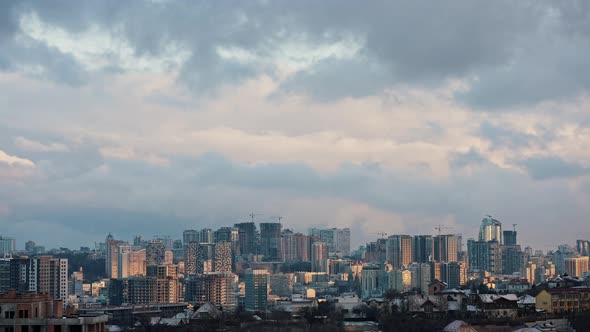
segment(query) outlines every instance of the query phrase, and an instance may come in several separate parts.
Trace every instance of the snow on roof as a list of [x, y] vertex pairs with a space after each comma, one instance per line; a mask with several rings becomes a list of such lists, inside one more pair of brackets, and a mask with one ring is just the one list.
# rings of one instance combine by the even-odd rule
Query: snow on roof
[[509, 301], [518, 301], [516, 294], [507, 294], [503, 295], [491, 294], [479, 294], [479, 297], [482, 302], [487, 303], [492, 303], [501, 298], [502, 298]]
[[521, 296], [518, 301], [519, 304], [536, 304], [536, 302], [535, 297], [534, 297], [530, 295], [526, 294], [522, 296]]
[[443, 330], [445, 332], [455, 332], [465, 327], [470, 327], [470, 325], [465, 322], [461, 320], [455, 320], [446, 326]]
[[193, 313], [192, 318], [200, 318], [204, 316], [204, 314], [208, 315], [212, 318], [216, 319], [220, 318], [222, 314], [220, 310], [215, 307], [214, 305], [209, 302], [205, 302], [196, 312]]

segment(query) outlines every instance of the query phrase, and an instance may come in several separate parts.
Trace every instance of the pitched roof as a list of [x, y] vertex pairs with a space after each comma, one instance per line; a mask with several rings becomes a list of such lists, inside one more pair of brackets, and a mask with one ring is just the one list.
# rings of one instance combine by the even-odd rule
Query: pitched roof
[[205, 302], [191, 317], [191, 319], [202, 319], [206, 318], [215, 319], [220, 319], [222, 315], [222, 312], [212, 304], [209, 302]]
[[471, 331], [477, 331], [467, 323], [461, 320], [455, 320], [446, 326], [443, 330], [443, 332], [448, 332], [465, 331], [469, 331], [471, 328]]
[[487, 303], [492, 303], [500, 299], [502, 299], [510, 301], [518, 301], [517, 295], [513, 294], [498, 295], [494, 294], [479, 294], [479, 297], [482, 302]]
[[519, 304], [527, 305], [528, 304], [536, 304], [536, 302], [535, 297], [534, 297], [530, 295], [526, 294], [522, 296], [521, 296], [518, 301]]

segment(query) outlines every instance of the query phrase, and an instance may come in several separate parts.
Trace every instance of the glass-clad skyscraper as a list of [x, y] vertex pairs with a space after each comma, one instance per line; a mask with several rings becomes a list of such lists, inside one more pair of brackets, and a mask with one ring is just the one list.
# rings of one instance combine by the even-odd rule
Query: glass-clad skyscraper
[[479, 235], [479, 241], [496, 241], [501, 244], [502, 242], [502, 229], [501, 222], [495, 219], [490, 216], [486, 216], [482, 221], [480, 228]]

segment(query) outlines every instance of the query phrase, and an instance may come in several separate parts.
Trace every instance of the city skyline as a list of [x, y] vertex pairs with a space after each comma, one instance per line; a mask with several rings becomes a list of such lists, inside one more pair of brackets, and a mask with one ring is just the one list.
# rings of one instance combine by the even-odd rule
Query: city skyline
[[[392, 235], [401, 236], [409, 235], [414, 236], [430, 236], [434, 237], [438, 234], [451, 235], [459, 235], [465, 240], [469, 239], [480, 240], [482, 229], [489, 219], [500, 224], [499, 228], [506, 232], [516, 228], [517, 224], [510, 224], [504, 225], [501, 220], [492, 219], [492, 216], [486, 214], [481, 221], [470, 230], [465, 233], [472, 235], [470, 236], [460, 232], [454, 232], [453, 228], [438, 224], [433, 226], [433, 231], [429, 232], [379, 232], [367, 234], [363, 237], [354, 236], [350, 235], [350, 250], [352, 251], [383, 236], [387, 237]], [[166, 239], [170, 241], [178, 240], [183, 241], [185, 238], [185, 232], [197, 231], [197, 243], [213, 243], [214, 233], [219, 230], [233, 228], [228, 226], [244, 223], [251, 223], [253, 219], [250, 213], [250, 222], [243, 218], [241, 222], [236, 223], [218, 224], [211, 227], [215, 228], [201, 227], [196, 227], [173, 231], [169, 228], [167, 234], [141, 234], [138, 232], [131, 234], [124, 234], [120, 235], [107, 230], [107, 235], [112, 236], [117, 235], [118, 241], [122, 241], [127, 243], [131, 243], [138, 237], [142, 239]], [[18, 239], [3, 232], [0, 237], [11, 241], [17, 250], [24, 250], [29, 241], [36, 245], [41, 245], [46, 249], [67, 248], [88, 247], [93, 249], [93, 245], [101, 243], [104, 239], [104, 233], [94, 241], [82, 242], [78, 245], [71, 245], [76, 242], [69, 239], [64, 239], [70, 247], [62, 245], [51, 245], [50, 241], [43, 237], [35, 240], [33, 233], [29, 233], [30, 237], [25, 239]], [[569, 245], [574, 246], [576, 241], [580, 241], [580, 236], [573, 241], [568, 241], [560, 239], [555, 239], [553, 244], [545, 246], [540, 246], [534, 242], [526, 242], [520, 239], [523, 237], [527, 239], [526, 232], [519, 233], [519, 243], [533, 248], [539, 250], [547, 251], [556, 249], [561, 245]], [[337, 227], [307, 227], [303, 229], [292, 227], [284, 222], [280, 222], [282, 230], [286, 230], [307, 235], [311, 235], [316, 229], [318, 232], [322, 229], [340, 229]], [[266, 218], [262, 217], [260, 221], [253, 222], [257, 227], [257, 232], [260, 233], [260, 224], [271, 224], [276, 223], [276, 216]], [[212, 241], [202, 240], [198, 233], [204, 231], [210, 232], [208, 236]], [[264, 216], [261, 214], [256, 214], [256, 216]], [[503, 238], [498, 242], [503, 243]], [[351, 228], [346, 226], [342, 228]], [[297, 226], [296, 222], [293, 226]], [[350, 234], [354, 234], [353, 230]]]
[[[519, 247], [546, 252], [557, 250], [562, 247], [575, 248], [580, 252], [589, 252], [584, 246], [587, 241], [579, 238], [572, 242], [556, 240], [556, 245], [543, 248], [521, 241], [522, 232], [517, 231], [516, 224], [505, 225], [490, 215], [485, 215], [478, 226], [471, 230], [474, 236], [466, 236], [442, 225], [434, 226], [435, 232], [427, 233], [390, 233], [384, 232], [372, 233], [366, 241], [359, 241], [353, 236], [350, 228], [324, 228], [310, 227], [303, 230], [289, 226], [282, 222], [273, 222], [272, 220], [280, 217], [275, 216], [256, 222], [250, 213], [251, 221], [225, 225], [217, 225], [218, 228], [196, 228], [185, 229], [175, 235], [163, 234], [135, 234], [128, 236], [120, 236], [108, 231], [106, 243], [112, 241], [115, 247], [113, 254], [117, 255], [121, 245], [127, 248], [137, 247], [141, 244], [152, 243], [158, 244], [162, 247], [160, 255], [164, 255], [164, 250], [175, 248], [177, 244], [184, 248], [191, 243], [198, 245], [213, 245], [218, 242], [227, 242], [233, 252], [239, 253], [248, 246], [246, 251], [268, 257], [275, 257], [271, 260], [284, 260], [294, 254], [298, 245], [294, 236], [301, 235], [325, 243], [331, 252], [347, 255], [360, 249], [365, 250], [380, 239], [387, 240], [384, 249], [384, 259], [394, 266], [401, 264], [390, 261], [390, 253], [395, 247], [400, 248], [400, 238], [412, 239], [403, 246], [417, 252], [403, 259], [418, 263], [428, 261], [428, 251], [431, 251], [432, 259], [438, 261], [442, 257], [449, 258], [449, 250], [459, 252], [466, 251], [469, 241], [480, 241], [481, 243], [496, 242], [501, 245], [513, 246], [518, 243]], [[16, 238], [0, 234], [0, 252], [35, 252], [42, 253], [48, 250], [57, 250], [63, 248], [75, 250], [79, 247], [52, 247], [43, 242], [36, 242], [30, 239], [23, 239], [21, 246]], [[260, 226], [279, 225], [273, 233], [274, 240], [266, 239]], [[97, 251], [104, 238], [90, 243], [83, 243], [79, 248], [85, 247]], [[482, 234], [493, 223], [495, 236], [488, 238]], [[240, 229], [248, 224], [254, 224], [254, 229]], [[449, 261], [454, 261], [458, 258], [453, 254]], [[509, 235], [506, 241], [500, 234]], [[345, 252], [341, 252], [342, 246], [346, 247]], [[293, 246], [287, 250], [284, 245]], [[424, 239], [428, 239], [429, 244], [424, 243]], [[286, 256], [283, 250], [290, 251]], [[267, 246], [274, 241], [275, 245]], [[286, 240], [289, 244], [281, 243]], [[255, 237], [258, 242], [253, 243]], [[398, 242], [389, 242], [393, 239]], [[107, 245], [107, 258], [109, 250]], [[448, 242], [451, 237], [453, 242]], [[116, 258], [111, 259], [116, 262]]]
[[[54, 2], [0, 0], [0, 224], [2, 235], [16, 238], [21, 248], [28, 239], [52, 247], [74, 247], [102, 240], [108, 231], [128, 237], [138, 233], [167, 235], [170, 229], [210, 228], [247, 221], [250, 211], [284, 217], [284, 221], [305, 228], [350, 227], [354, 246], [375, 239], [375, 233], [433, 234], [439, 224], [470, 237], [483, 214], [491, 214], [507, 224], [518, 224], [520, 242], [544, 250], [590, 237], [586, 219], [590, 212], [590, 156], [584, 147], [590, 143], [590, 64], [587, 55], [590, 49], [589, 6], [582, 1], [494, 1], [424, 2], [259, 1], [251, 2], [115, 1]], [[560, 238], [555, 239], [553, 230], [560, 225]]]

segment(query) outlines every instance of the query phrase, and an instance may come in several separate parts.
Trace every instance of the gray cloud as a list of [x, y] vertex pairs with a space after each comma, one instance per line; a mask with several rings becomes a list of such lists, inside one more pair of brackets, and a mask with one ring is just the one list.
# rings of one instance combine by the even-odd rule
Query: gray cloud
[[531, 177], [537, 180], [543, 180], [559, 178], [572, 178], [590, 174], [590, 168], [586, 167], [574, 162], [566, 161], [556, 156], [546, 156], [544, 157], [535, 157], [526, 159], [521, 161], [520, 164], [526, 168]]
[[[586, 212], [571, 199], [575, 194], [555, 183], [530, 181], [515, 173], [493, 166], [474, 150], [454, 159], [456, 168], [471, 162], [480, 166], [471, 175], [453, 173], [447, 181], [439, 182], [408, 176], [400, 171], [385, 171], [370, 165], [344, 165], [336, 172], [320, 173], [300, 163], [273, 163], [249, 165], [233, 162], [212, 152], [196, 158], [178, 158], [169, 166], [154, 166], [138, 161], [105, 159], [89, 164], [85, 153], [74, 150], [54, 157], [67, 159], [73, 170], [83, 169], [83, 172], [73, 171], [66, 176], [36, 177], [29, 180], [27, 187], [4, 185], [0, 188], [0, 196], [10, 212], [0, 216], [0, 223], [5, 224], [5, 231], [24, 239], [33, 235], [23, 233], [21, 226], [33, 223], [67, 229], [66, 234], [85, 228], [88, 234], [78, 239], [79, 243], [101, 239], [105, 231], [112, 231], [124, 238], [140, 232], [147, 236], [163, 233], [178, 237], [183, 227], [216, 227], [222, 223], [231, 224], [253, 210], [264, 212], [282, 213], [264, 203], [280, 201], [285, 205], [304, 197], [320, 202], [324, 199], [338, 199], [365, 204], [373, 208], [404, 216], [421, 216], [432, 219], [450, 216], [466, 229], [475, 229], [482, 213], [495, 213], [509, 220], [519, 221], [526, 215], [540, 223], [548, 223], [561, 215]], [[325, 224], [321, 206], [317, 206], [319, 219], [293, 220], [289, 226], [304, 231], [306, 226]], [[64, 167], [52, 161], [36, 160], [42, 165], [41, 170], [49, 174]], [[50, 245], [66, 245], [66, 238], [55, 238]], [[524, 238], [544, 235], [528, 230]], [[552, 208], [537, 212], [535, 207], [541, 205]], [[417, 227], [416, 231], [427, 232], [432, 230]]]
[[[369, 3], [343, 3], [339, 1], [307, 2], [259, 2], [239, 3], [219, 1], [209, 3], [185, 1], [152, 2], [146, 1], [104, 1], [71, 3], [58, 1], [12, 4], [4, 3], [4, 15], [9, 17], [4, 26], [5, 35], [18, 34], [14, 16], [34, 12], [45, 22], [75, 33], [96, 25], [108, 31], [118, 33], [128, 40], [137, 55], [158, 55], [169, 43], [176, 43], [190, 52], [189, 60], [180, 68], [179, 78], [193, 88], [196, 93], [213, 92], [219, 85], [235, 82], [264, 73], [272, 75], [274, 70], [270, 63], [243, 63], [227, 61], [214, 51], [220, 46], [236, 47], [267, 59], [285, 42], [300, 40], [313, 46], [340, 41], [351, 36], [363, 42], [361, 50], [353, 59], [343, 60], [328, 58], [294, 76], [283, 86], [285, 90], [308, 93], [322, 101], [350, 95], [354, 97], [376, 94], [387, 87], [398, 84], [439, 85], [452, 78], [476, 77], [468, 91], [456, 96], [473, 106], [485, 108], [502, 108], [554, 98], [567, 97], [586, 91], [590, 85], [586, 55], [590, 49], [590, 34], [587, 20], [589, 9], [582, 1], [559, 3], [540, 1], [459, 1], [451, 3], [377, 1]], [[14, 67], [18, 63], [44, 66], [48, 72], [48, 78], [79, 85], [84, 79], [84, 71], [65, 55], [49, 50], [19, 48], [5, 41], [0, 56], [5, 67]], [[37, 57], [18, 57], [25, 53], [54, 52]]]
[[487, 121], [483, 121], [480, 126], [478, 134], [483, 138], [491, 142], [493, 148], [503, 147], [516, 148], [527, 147], [533, 144], [546, 144], [551, 137], [548, 133], [543, 133], [542, 137], [538, 137], [530, 134], [516, 131], [506, 127], [495, 125]]
[[[391, 83], [391, 78], [388, 72], [376, 62], [372, 63], [367, 63], [367, 59], [330, 60], [324, 60], [315, 66], [296, 75], [282, 84], [282, 91], [287, 93], [292, 92], [303, 93], [312, 96], [317, 100], [326, 101], [331, 101], [336, 100], [344, 96], [357, 97], [362, 97], [373, 94], [381, 90], [386, 86]], [[345, 67], [345, 73], [342, 71]], [[346, 75], [349, 77], [342, 77]]]
[[[491, 154], [499, 150], [544, 149], [556, 129], [550, 127], [530, 134], [497, 125], [507, 120], [501, 114], [478, 126], [479, 115], [466, 114], [444, 96], [433, 98], [444, 105], [422, 105], [458, 118], [441, 125], [407, 112], [407, 104], [392, 102], [383, 107], [395, 112], [400, 108], [399, 123], [417, 127], [398, 140], [384, 131], [402, 126], [364, 122], [356, 129], [344, 128], [331, 110], [307, 124], [305, 118], [308, 108], [322, 112], [313, 101], [329, 102], [378, 94], [390, 88], [437, 88], [454, 78], [469, 82], [469, 88], [453, 97], [477, 109], [513, 110], [517, 106], [571, 97], [588, 91], [589, 11], [585, 2], [556, 3], [543, 1], [374, 2], [308, 1], [271, 2], [109, 1], [0, 2], [0, 70], [69, 85], [39, 84], [30, 80], [2, 81], [4, 94], [0, 94], [0, 150], [35, 162], [36, 167], [24, 171], [14, 166], [0, 168], [0, 221], [3, 231], [25, 240], [33, 229], [62, 231], [67, 237], [36, 236], [52, 245], [102, 239], [107, 230], [129, 237], [139, 229], [147, 235], [190, 227], [213, 227], [234, 222], [251, 211], [294, 211], [296, 227], [357, 222], [372, 227], [371, 216], [344, 219], [336, 213], [356, 204], [411, 220], [451, 220], [469, 230], [475, 230], [482, 214], [489, 213], [527, 227], [524, 238], [539, 240], [539, 246], [553, 241], [541, 228], [563, 219], [572, 220], [570, 239], [582, 230], [587, 208], [576, 203], [581, 194], [558, 180], [588, 175], [588, 168], [553, 156], [514, 161], [529, 172], [530, 177], [492, 164], [483, 151], [473, 148], [463, 153], [452, 153], [470, 141], [457, 127], [478, 128], [471, 134], [491, 143]], [[188, 59], [177, 68], [164, 68], [166, 76], [177, 73], [179, 94], [155, 83], [155, 90], [138, 97], [133, 90], [114, 96], [101, 87], [112, 82], [110, 75], [125, 76], [127, 68], [116, 61], [102, 69], [89, 69], [74, 55], [23, 34], [19, 20], [32, 12], [47, 24], [75, 35], [96, 26], [128, 42], [134, 57], [159, 57], [170, 44], [188, 53]], [[199, 130], [226, 128], [245, 135], [254, 132], [274, 132], [289, 138], [276, 144], [297, 145], [295, 133], [338, 136], [339, 153], [358, 159], [380, 160], [380, 151], [398, 151], [394, 146], [403, 145], [400, 165], [409, 162], [405, 146], [417, 146], [418, 161], [407, 169], [387, 168], [377, 163], [344, 164], [334, 170], [321, 172], [308, 165], [309, 159], [318, 157], [320, 149], [298, 154], [307, 156], [306, 162], [270, 162], [249, 164], [231, 161], [247, 157], [212, 153], [190, 156], [187, 149], [207, 146], [190, 141]], [[243, 127], [227, 119], [235, 114], [224, 109], [210, 119], [186, 117], [154, 109], [165, 104], [168, 110], [197, 108], [198, 96], [205, 94], [222, 99], [218, 87], [243, 81], [264, 73], [281, 84], [273, 102], [277, 102], [277, 113]], [[359, 43], [345, 55], [323, 55], [307, 60], [311, 64], [281, 82], [271, 57], [278, 55], [298, 60], [329, 45], [352, 40]], [[29, 149], [14, 142], [19, 135], [47, 147], [54, 143], [68, 148]], [[312, 96], [308, 104], [282, 106], [290, 93]], [[228, 60], [215, 51], [220, 47], [239, 50], [246, 59]], [[161, 166], [124, 158], [144, 157], [153, 154], [170, 162]], [[234, 109], [250, 117], [249, 109], [259, 105], [244, 103], [238, 95]], [[100, 149], [114, 146], [123, 148], [122, 156], [105, 156]], [[387, 148], [357, 149], [365, 137]], [[284, 46], [288, 42], [304, 44], [297, 55]], [[178, 138], [158, 145], [161, 135], [173, 135], [179, 130]], [[292, 121], [284, 133], [273, 121]], [[433, 230], [421, 228], [404, 220], [404, 225], [425, 233]], [[123, 89], [133, 89], [138, 80], [120, 83]], [[432, 167], [449, 174], [434, 178]], [[436, 162], [449, 157], [448, 170]], [[304, 144], [286, 151], [311, 149]], [[237, 136], [219, 144], [235, 144]], [[424, 161], [432, 150], [434, 163]], [[584, 111], [568, 115], [574, 118], [583, 116]], [[275, 153], [276, 159], [285, 160], [285, 154]], [[366, 104], [360, 103], [349, 107], [362, 109]], [[142, 112], [126, 112], [136, 106]], [[137, 103], [136, 97], [151, 104]]]
[[451, 156], [450, 160], [450, 164], [453, 169], [460, 169], [465, 167], [474, 165], [478, 166], [483, 164], [487, 164], [490, 162], [486, 158], [479, 153], [476, 149], [472, 147], [467, 152], [463, 153], [455, 153]]
[[18, 1], [12, 0], [9, 0], [0, 2], [0, 42], [5, 38], [12, 35], [17, 29], [17, 18], [15, 14], [14, 8]]

